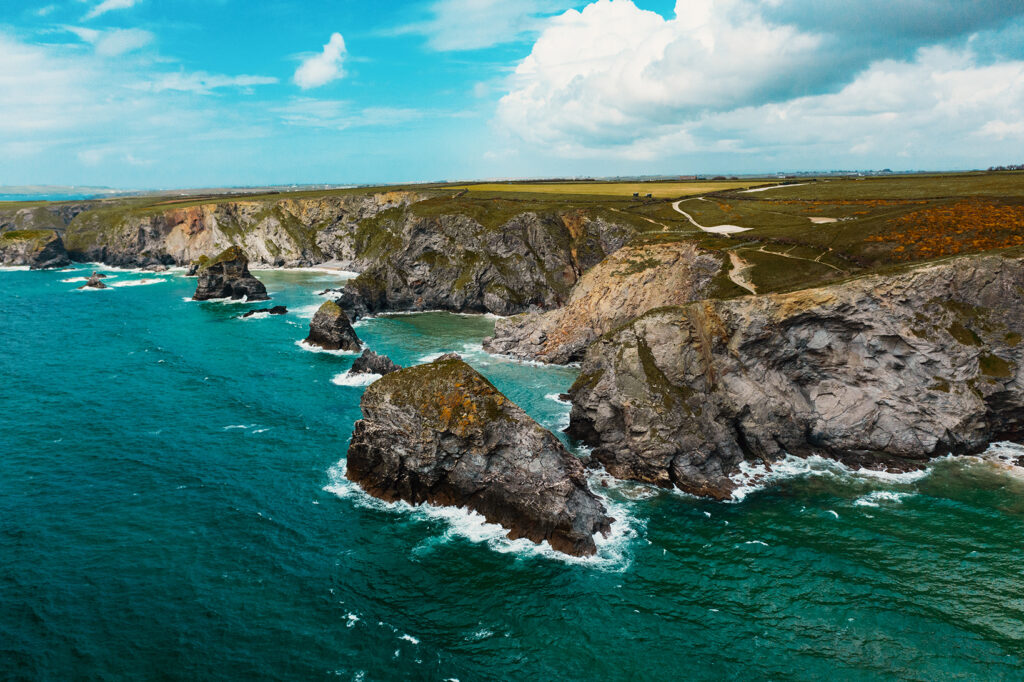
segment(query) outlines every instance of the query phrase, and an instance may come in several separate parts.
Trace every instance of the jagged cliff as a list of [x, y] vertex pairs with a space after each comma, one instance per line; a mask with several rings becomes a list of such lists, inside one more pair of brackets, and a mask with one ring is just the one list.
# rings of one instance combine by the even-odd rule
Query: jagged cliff
[[593, 455], [615, 476], [677, 487], [691, 493], [725, 499], [734, 487], [730, 477], [744, 460], [772, 462], [786, 454], [818, 453], [870, 466], [913, 468], [929, 457], [978, 451], [994, 440], [1024, 438], [1024, 310], [1024, 259], [1018, 256], [969, 256], [895, 275], [866, 277], [823, 288], [654, 310], [591, 344], [573, 389], [570, 434], [594, 447]]
[[13, 230], [0, 233], [0, 265], [9, 266], [29, 266], [33, 269], [41, 269], [67, 266], [71, 262], [67, 255], [62, 240], [57, 232], [46, 230]]
[[178, 207], [171, 201], [133, 209], [120, 206], [96, 208], [77, 216], [69, 226], [66, 237], [67, 249], [75, 260], [98, 261], [118, 266], [187, 265], [201, 256], [217, 253], [231, 246], [241, 246], [253, 265], [276, 266], [311, 265], [337, 259], [345, 267], [360, 269], [369, 264], [355, 250], [353, 238], [359, 222], [388, 209], [406, 206], [418, 198], [414, 193], [397, 191], [368, 194], [327, 195], [313, 198], [290, 198], [254, 200], [220, 201]]
[[722, 258], [689, 242], [674, 242], [631, 245], [624, 247], [584, 274], [574, 286], [564, 307], [542, 313], [529, 313], [496, 321], [494, 336], [484, 341], [484, 348], [489, 352], [552, 363], [562, 364], [580, 360], [588, 344], [603, 334], [657, 307], [681, 304], [710, 296], [713, 280], [722, 270]]
[[93, 202], [72, 202], [70, 203], [47, 203], [26, 205], [18, 203], [8, 206], [0, 206], [0, 232], [12, 230], [50, 230], [63, 233], [72, 220], [81, 213], [86, 211], [95, 206]]
[[362, 225], [355, 249], [371, 260], [369, 268], [344, 288], [370, 312], [389, 310], [418, 310], [441, 309], [465, 312], [488, 312], [506, 315], [533, 309], [548, 309], [565, 304], [571, 288], [584, 272], [621, 247], [636, 233], [633, 228], [584, 215], [533, 211], [521, 213], [491, 227], [465, 215], [418, 216], [413, 212], [383, 214], [370, 225]]

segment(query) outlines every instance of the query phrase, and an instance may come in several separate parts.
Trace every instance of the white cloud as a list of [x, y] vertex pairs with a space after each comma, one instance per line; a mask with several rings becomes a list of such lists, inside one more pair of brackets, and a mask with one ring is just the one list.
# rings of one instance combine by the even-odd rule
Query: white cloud
[[275, 110], [283, 122], [289, 125], [340, 130], [353, 127], [386, 126], [397, 125], [421, 118], [424, 113], [416, 109], [384, 107], [373, 107], [360, 110], [353, 108], [349, 102], [338, 100], [320, 100], [308, 98], [296, 98], [286, 105]]
[[104, 1], [94, 7], [85, 15], [84, 19], [87, 20], [95, 18], [110, 11], [130, 8], [136, 5], [141, 0], [102, 0]]
[[614, 158], [648, 161], [692, 155], [753, 155], [795, 166], [823, 167], [851, 159], [888, 159], [898, 153], [923, 163], [949, 164], [978, 162], [999, 151], [999, 140], [1020, 135], [1019, 113], [1024, 105], [1024, 61], [983, 64], [967, 49], [926, 48], [909, 61], [889, 60], [875, 62], [835, 92], [809, 95], [788, 87], [808, 69], [829, 59], [829, 46], [818, 37], [763, 21], [747, 0], [679, 0], [673, 20], [637, 8], [627, 0], [598, 0], [580, 12], [570, 11], [552, 20], [509, 80], [509, 92], [500, 100], [495, 121], [502, 130], [531, 147], [566, 158]]
[[578, 3], [567, 0], [437, 0], [430, 5], [431, 19], [401, 27], [394, 32], [401, 34], [415, 33], [426, 36], [431, 49], [439, 51], [470, 50], [484, 48], [517, 40], [540, 29], [544, 17]]
[[239, 88], [248, 89], [254, 86], [274, 84], [278, 82], [278, 78], [252, 75], [229, 76], [198, 71], [196, 72], [179, 72], [163, 74], [139, 86], [142, 89], [154, 92], [174, 91], [207, 94], [218, 88]]
[[333, 33], [321, 53], [305, 58], [296, 71], [292, 80], [303, 90], [321, 86], [327, 83], [344, 77], [343, 63], [347, 53], [344, 39], [340, 33]]
[[80, 27], [68, 26], [67, 30], [75, 34], [80, 40], [94, 45], [97, 55], [108, 57], [117, 56], [143, 48], [153, 42], [154, 36], [151, 32], [139, 29], [112, 29], [104, 31]]

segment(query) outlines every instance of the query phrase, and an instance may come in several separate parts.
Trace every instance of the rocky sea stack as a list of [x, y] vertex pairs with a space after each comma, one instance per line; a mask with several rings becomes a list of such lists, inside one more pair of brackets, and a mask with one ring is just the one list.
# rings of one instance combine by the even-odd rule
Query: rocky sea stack
[[60, 235], [56, 231], [44, 230], [12, 230], [0, 233], [0, 265], [9, 266], [30, 266], [33, 270], [65, 267], [71, 264]]
[[305, 343], [327, 350], [339, 350], [355, 352], [359, 352], [362, 346], [344, 311], [333, 301], [326, 301], [319, 308], [311, 321], [309, 336], [305, 339]]
[[197, 262], [196, 273], [198, 277], [198, 284], [193, 299], [199, 301], [223, 298], [238, 300], [244, 298], [250, 301], [269, 300], [265, 286], [249, 273], [247, 257], [239, 247], [233, 245], [214, 258], [201, 257]]
[[393, 362], [385, 355], [380, 355], [369, 349], [365, 349], [359, 358], [356, 359], [349, 371], [349, 374], [375, 374], [383, 376], [402, 369], [402, 367]]
[[450, 353], [431, 363], [391, 373], [368, 387], [361, 400], [363, 420], [357, 421], [348, 452], [347, 476], [371, 494], [386, 500], [468, 507], [509, 530], [509, 538], [527, 538], [535, 542], [548, 541], [555, 550], [574, 555], [591, 555], [596, 552], [595, 533], [608, 534], [612, 520], [598, 498], [588, 488], [581, 462], [570, 454], [555, 436], [543, 428], [458, 356]]
[[569, 434], [595, 447], [592, 454], [613, 476], [677, 487], [694, 494], [728, 499], [735, 486], [730, 479], [743, 461], [772, 463], [788, 454], [824, 454], [858, 466], [896, 470], [920, 468], [930, 457], [981, 452], [991, 441], [1024, 439], [1024, 314], [1019, 301], [1024, 288], [1024, 259], [996, 256], [970, 256], [896, 275], [866, 277], [822, 288], [726, 301], [707, 301], [653, 311], [597, 340], [588, 350], [580, 376], [570, 391], [573, 404]]
[[105, 289], [109, 287], [101, 280], [107, 276], [96, 272], [93, 272], [84, 285], [77, 288], [80, 289], [92, 288], [99, 289]]

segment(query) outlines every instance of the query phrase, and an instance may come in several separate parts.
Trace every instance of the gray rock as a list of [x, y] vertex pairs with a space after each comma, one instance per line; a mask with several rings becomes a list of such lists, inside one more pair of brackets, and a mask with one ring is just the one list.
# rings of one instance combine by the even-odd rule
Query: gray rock
[[347, 476], [371, 494], [385, 500], [467, 507], [509, 530], [509, 538], [525, 537], [535, 542], [548, 541], [554, 549], [577, 556], [596, 553], [595, 534], [609, 532], [611, 521], [599, 499], [588, 489], [582, 464], [549, 432], [545, 430], [456, 355], [447, 355], [433, 362], [391, 373], [368, 387], [361, 400], [363, 419], [356, 422], [347, 458]]
[[1024, 305], [1024, 259], [974, 255], [892, 276], [872, 276], [818, 289], [724, 301], [708, 301], [653, 311], [591, 345], [573, 389], [570, 435], [594, 446], [593, 455], [613, 476], [678, 487], [693, 494], [728, 498], [735, 486], [730, 479], [744, 460], [771, 463], [789, 453], [801, 455], [816, 453], [863, 466], [893, 470], [920, 468], [927, 459], [952, 453], [975, 453], [997, 440], [1024, 441]]
[[0, 233], [0, 264], [7, 266], [29, 266], [33, 270], [65, 267], [71, 264], [60, 235], [56, 231], [38, 230], [16, 230]]
[[247, 256], [237, 247], [230, 247], [213, 259], [203, 257], [198, 261], [197, 268], [198, 283], [193, 299], [200, 301], [221, 298], [237, 300], [244, 298], [250, 301], [269, 300], [265, 286], [249, 272]]
[[385, 355], [379, 355], [370, 349], [366, 349], [359, 358], [356, 359], [349, 371], [349, 374], [356, 374], [365, 373], [381, 375], [382, 376], [403, 368], [393, 362]]
[[311, 321], [309, 336], [304, 340], [307, 344], [317, 346], [327, 350], [341, 350], [358, 352], [362, 346], [344, 311], [334, 301], [326, 301], [319, 308]]
[[393, 310], [427, 310], [440, 309], [461, 312], [488, 312], [503, 315], [557, 307], [565, 303], [570, 289], [582, 273], [619, 248], [635, 233], [631, 228], [599, 220], [557, 214], [521, 213], [497, 228], [485, 226], [462, 214], [423, 218], [410, 212], [377, 223], [367, 255], [376, 254], [369, 267], [343, 287], [371, 313]]
[[84, 285], [77, 288], [80, 289], [92, 288], [101, 289], [105, 289], [109, 287], [101, 281], [107, 276], [93, 272]]

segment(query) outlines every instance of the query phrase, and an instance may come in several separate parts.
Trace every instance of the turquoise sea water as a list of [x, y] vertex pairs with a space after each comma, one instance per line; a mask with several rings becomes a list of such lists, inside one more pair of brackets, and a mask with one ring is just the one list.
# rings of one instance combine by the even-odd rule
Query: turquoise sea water
[[[0, 271], [0, 679], [459, 679], [949, 679], [1021, 679], [1024, 666], [1024, 484], [1016, 471], [989, 461], [941, 460], [926, 476], [886, 478], [852, 474], [824, 462], [790, 462], [790, 475], [732, 505], [708, 502], [641, 486], [593, 481], [621, 522], [594, 560], [567, 560], [522, 541], [513, 544], [466, 513], [382, 504], [365, 496], [343, 479], [343, 461], [362, 388], [332, 384], [353, 356], [309, 352], [297, 346], [332, 274], [258, 272], [288, 316], [240, 320], [238, 314], [255, 305], [187, 302], [195, 282], [182, 276], [117, 272], [110, 285], [158, 279], [148, 285], [75, 292], [89, 266], [70, 272]], [[575, 370], [513, 363], [485, 355], [478, 346], [494, 325], [488, 318], [433, 313], [369, 320], [356, 328], [367, 345], [406, 365], [452, 349], [459, 352], [549, 429], [565, 423], [568, 408], [550, 397], [571, 385]]]

